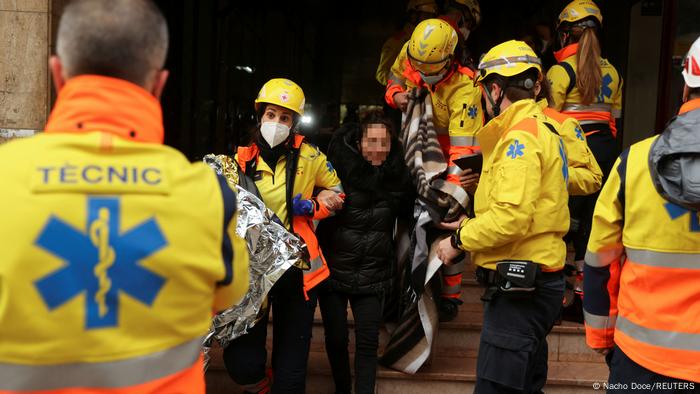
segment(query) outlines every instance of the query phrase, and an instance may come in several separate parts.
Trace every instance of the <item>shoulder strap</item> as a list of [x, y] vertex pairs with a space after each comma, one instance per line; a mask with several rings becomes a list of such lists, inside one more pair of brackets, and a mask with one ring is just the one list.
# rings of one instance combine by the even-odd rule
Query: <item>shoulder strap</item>
[[617, 169], [618, 175], [620, 179], [620, 188], [618, 192], [618, 199], [620, 202], [622, 209], [622, 213], [623, 221], [624, 223], [625, 201], [625, 194], [626, 174], [626, 170], [628, 161], [628, 157], [630, 152], [630, 148], [628, 148], [622, 152], [619, 158], [620, 159], [620, 163]]
[[558, 136], [559, 136], [559, 134], [556, 129], [553, 125], [547, 122], [543, 122], [544, 124], [550, 131]]
[[567, 96], [573, 89], [576, 85], [576, 74], [573, 68], [569, 63], [565, 62], [561, 62], [557, 64], [562, 67], [565, 70], [569, 77], [569, 84], [566, 91]]

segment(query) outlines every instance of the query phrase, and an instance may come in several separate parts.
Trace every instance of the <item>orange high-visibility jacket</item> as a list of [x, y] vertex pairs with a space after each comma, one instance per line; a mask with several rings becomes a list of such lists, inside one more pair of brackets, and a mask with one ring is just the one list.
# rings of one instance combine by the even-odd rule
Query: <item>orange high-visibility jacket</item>
[[[700, 223], [698, 213], [669, 202], [660, 195], [654, 185], [649, 165], [651, 148], [658, 138], [663, 138], [666, 133], [653, 137], [633, 145], [620, 156], [602, 190], [595, 208], [593, 223], [584, 269], [584, 312], [587, 344], [593, 348], [609, 348], [616, 344], [629, 357], [640, 365], [659, 374], [700, 383], [700, 261]], [[700, 111], [700, 100], [694, 100], [683, 105], [679, 119], [690, 112]], [[683, 174], [692, 178], [694, 174]]]
[[265, 204], [282, 220], [287, 228], [300, 236], [306, 244], [309, 253], [311, 269], [304, 271], [304, 289], [306, 293], [328, 277], [329, 271], [316, 237], [314, 221], [324, 219], [330, 215], [330, 211], [321, 203], [316, 201], [313, 217], [291, 216], [291, 198], [300, 193], [302, 199], [312, 199], [315, 187], [342, 193], [342, 186], [335, 170], [324, 154], [316, 147], [304, 141], [303, 135], [294, 134], [292, 142], [291, 157], [292, 163], [287, 163], [287, 156], [282, 156], [273, 170], [261, 157], [256, 144], [238, 148], [236, 158], [243, 172], [253, 178]]

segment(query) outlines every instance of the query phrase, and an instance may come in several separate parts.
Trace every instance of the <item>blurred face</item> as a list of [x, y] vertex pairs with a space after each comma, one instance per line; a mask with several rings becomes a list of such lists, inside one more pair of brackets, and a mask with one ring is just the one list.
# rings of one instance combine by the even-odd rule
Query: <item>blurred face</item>
[[381, 124], [367, 124], [360, 143], [361, 152], [364, 159], [374, 166], [379, 166], [385, 161], [390, 151], [391, 145], [391, 141], [389, 132], [385, 125]]
[[262, 116], [261, 123], [268, 122], [278, 123], [286, 126], [290, 128], [292, 127], [294, 118], [294, 113], [290, 110], [279, 106], [274, 104], [267, 104], [265, 111]]

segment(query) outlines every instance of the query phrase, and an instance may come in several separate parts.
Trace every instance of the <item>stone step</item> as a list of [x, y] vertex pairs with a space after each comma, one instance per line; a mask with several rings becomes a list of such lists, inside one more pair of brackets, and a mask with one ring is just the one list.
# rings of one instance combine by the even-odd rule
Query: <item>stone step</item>
[[[376, 393], [438, 393], [445, 394], [471, 392], [474, 388], [476, 365], [476, 357], [447, 357], [439, 356], [434, 358], [431, 364], [424, 367], [413, 376], [382, 367], [378, 368]], [[592, 393], [594, 384], [607, 378], [607, 366], [603, 364], [596, 364], [581, 362], [568, 362], [550, 361], [547, 386], [545, 388], [547, 393]], [[307, 391], [315, 393], [333, 393], [334, 387], [331, 376], [330, 368], [325, 352], [310, 352], [307, 382]], [[239, 393], [240, 390], [229, 378], [220, 362], [213, 361], [217, 358], [220, 360], [220, 349], [212, 349], [213, 362], [207, 373], [208, 394]]]

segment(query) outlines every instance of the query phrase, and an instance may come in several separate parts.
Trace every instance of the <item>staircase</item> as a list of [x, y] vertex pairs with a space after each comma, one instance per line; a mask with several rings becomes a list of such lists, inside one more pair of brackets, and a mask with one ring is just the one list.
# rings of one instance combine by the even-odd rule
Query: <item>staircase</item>
[[[473, 391], [476, 375], [476, 360], [482, 321], [482, 305], [480, 299], [483, 289], [473, 280], [473, 272], [466, 272], [462, 285], [463, 292], [459, 315], [454, 321], [440, 324], [430, 364], [425, 366], [415, 375], [408, 375], [382, 367], [378, 369], [376, 392], [382, 394], [469, 393]], [[585, 331], [581, 324], [563, 322], [560, 326], [555, 326], [547, 339], [549, 346], [549, 364], [548, 381], [544, 391], [549, 394], [576, 394], [597, 392], [593, 388], [594, 383], [607, 381], [608, 370], [603, 357], [590, 350], [585, 343]], [[307, 378], [307, 393], [334, 393], [334, 385], [324, 347], [324, 335], [320, 313], [317, 307]], [[232, 394], [242, 392], [228, 377], [222, 362], [221, 349], [214, 347], [211, 351], [211, 363], [206, 375], [208, 394]], [[383, 328], [380, 334], [380, 355], [388, 340], [388, 334]], [[353, 324], [350, 320], [350, 353], [354, 353]], [[272, 333], [270, 324], [268, 342], [269, 346]]]

